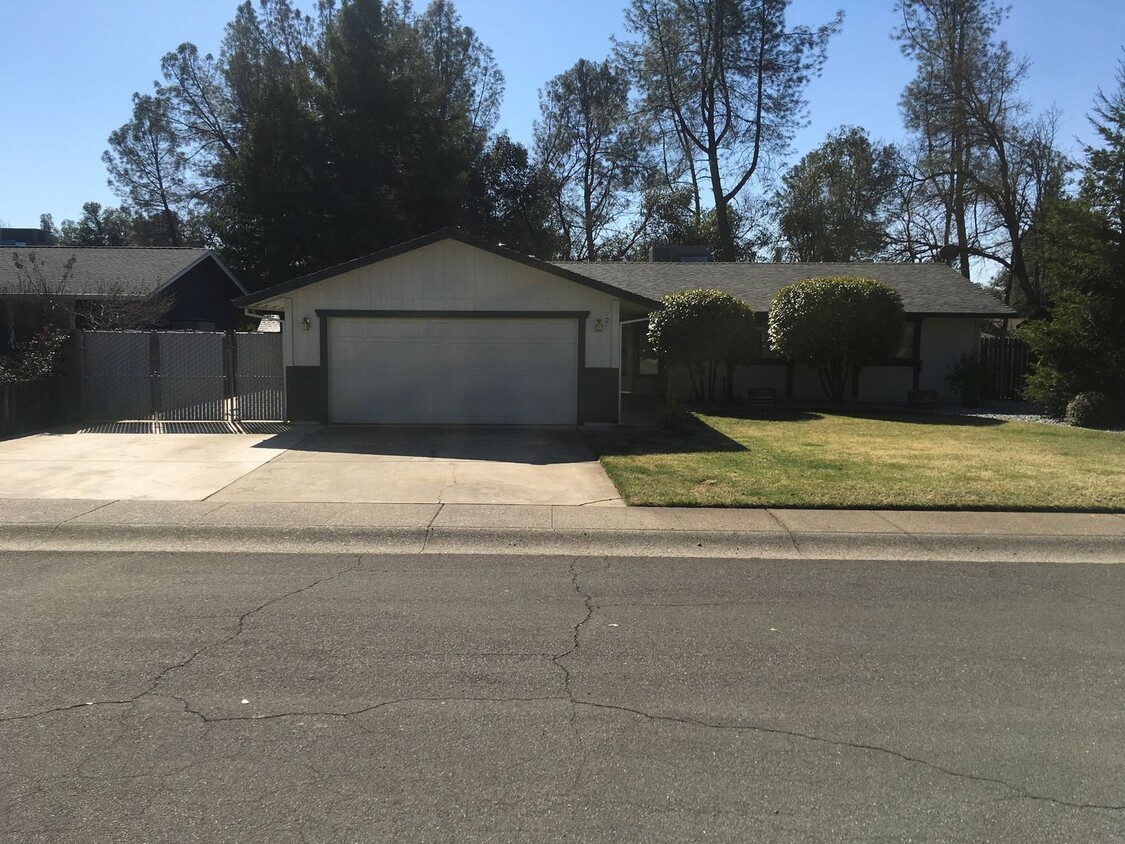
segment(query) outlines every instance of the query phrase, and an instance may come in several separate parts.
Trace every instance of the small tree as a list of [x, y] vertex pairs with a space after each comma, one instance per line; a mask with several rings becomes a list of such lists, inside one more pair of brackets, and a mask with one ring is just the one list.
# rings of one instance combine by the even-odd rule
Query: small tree
[[16, 295], [5, 303], [8, 325], [12, 326], [18, 321], [23, 322], [23, 336], [12, 336], [15, 345], [8, 354], [0, 357], [0, 382], [15, 382], [32, 381], [56, 375], [73, 314], [64, 293], [74, 272], [76, 258], [73, 254], [62, 266], [61, 272], [53, 272], [42, 265], [33, 251], [23, 258], [14, 250], [10, 256], [16, 270]]
[[866, 362], [892, 357], [901, 345], [904, 327], [904, 313], [901, 298], [895, 289], [872, 279], [837, 277], [801, 280], [782, 288], [773, 300], [769, 316], [769, 339], [772, 346], [784, 356], [816, 368], [823, 388], [830, 401], [837, 403], [843, 400], [849, 376]]
[[759, 334], [753, 312], [744, 302], [728, 294], [715, 290], [695, 289], [674, 292], [662, 298], [662, 308], [649, 316], [648, 343], [667, 365], [673, 367], [682, 366], [688, 369], [695, 398], [714, 401], [719, 368], [730, 367], [753, 356], [757, 348]]

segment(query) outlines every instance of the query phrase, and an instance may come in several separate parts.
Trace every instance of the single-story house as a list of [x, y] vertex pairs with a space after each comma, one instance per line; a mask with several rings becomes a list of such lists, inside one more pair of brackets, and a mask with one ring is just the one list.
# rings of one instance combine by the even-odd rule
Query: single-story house
[[[910, 265], [571, 263], [541, 261], [448, 229], [241, 297], [234, 304], [251, 312], [284, 314], [283, 345], [290, 419], [342, 423], [463, 423], [556, 424], [617, 423], [622, 393], [662, 391], [666, 374], [644, 354], [645, 321], [665, 293], [694, 286], [727, 290], [764, 314], [777, 289], [799, 278], [830, 275], [857, 275], [884, 280], [902, 293], [911, 330], [899, 358], [864, 368], [857, 382], [857, 397], [904, 400], [908, 388], [947, 390], [943, 380], [951, 364], [963, 351], [975, 349], [985, 320], [1011, 314], [1005, 306], [943, 265]], [[781, 395], [819, 397], [823, 394], [815, 374], [776, 359], [764, 346], [761, 359], [735, 372], [735, 394], [747, 386], [775, 386]]]
[[[35, 301], [47, 295], [61, 308], [71, 327], [89, 327], [105, 307], [150, 301], [157, 297], [167, 300], [168, 309], [149, 324], [153, 327], [187, 330], [230, 330], [242, 326], [245, 312], [232, 304], [232, 299], [246, 295], [246, 289], [212, 250], [202, 248], [58, 247], [35, 247], [0, 248], [0, 346], [28, 339], [20, 334], [40, 329], [41, 316], [35, 313]], [[136, 313], [142, 317], [155, 315], [137, 307]], [[68, 272], [67, 264], [73, 257], [74, 261]]]
[[[807, 278], [844, 276], [876, 279], [894, 288], [902, 298], [907, 323], [902, 345], [894, 358], [864, 366], [853, 380], [851, 395], [854, 399], [904, 401], [909, 390], [923, 389], [952, 394], [944, 378], [962, 353], [977, 351], [983, 327], [989, 320], [1014, 316], [1015, 312], [982, 288], [968, 281], [945, 264], [875, 263], [560, 263], [556, 266], [583, 273], [596, 280], [656, 299], [678, 290], [694, 288], [716, 289], [730, 294], [750, 305], [762, 327], [759, 358], [735, 370], [731, 394], [745, 397], [747, 388], [769, 388], [782, 398], [823, 399], [823, 391], [815, 370], [791, 364], [772, 353], [765, 338], [768, 312], [774, 297], [783, 286]], [[623, 324], [622, 389], [635, 394], [662, 394], [669, 383], [679, 395], [691, 396], [691, 387], [685, 373], [662, 373], [659, 362], [644, 352], [647, 321]]]

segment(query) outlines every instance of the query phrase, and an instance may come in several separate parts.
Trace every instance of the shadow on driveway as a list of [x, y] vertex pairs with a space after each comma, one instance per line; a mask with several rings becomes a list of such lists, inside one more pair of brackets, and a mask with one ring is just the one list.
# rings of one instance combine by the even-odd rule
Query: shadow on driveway
[[[567, 427], [486, 426], [443, 426], [433, 425], [393, 426], [335, 425], [321, 428], [294, 444], [287, 444], [291, 458], [300, 459], [300, 454], [341, 455], [430, 460], [478, 461], [533, 465], [585, 463], [596, 459], [575, 428]], [[265, 440], [256, 447], [269, 448], [276, 447], [272, 440]]]

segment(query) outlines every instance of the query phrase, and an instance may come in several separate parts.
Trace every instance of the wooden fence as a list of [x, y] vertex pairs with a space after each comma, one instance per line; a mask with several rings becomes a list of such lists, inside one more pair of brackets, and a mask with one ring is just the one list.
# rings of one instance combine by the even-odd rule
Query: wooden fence
[[1025, 379], [1034, 362], [1029, 346], [1025, 341], [1015, 337], [986, 337], [981, 339], [980, 356], [990, 379], [992, 396], [1001, 399], [1020, 399]]
[[0, 437], [7, 437], [77, 422], [82, 419], [81, 383], [76, 375], [68, 375], [29, 382], [0, 384]]
[[78, 366], [78, 347], [77, 336], [72, 334], [62, 349], [59, 365], [60, 375], [28, 382], [0, 383], [0, 437], [8, 437], [79, 422], [82, 418], [82, 392]]

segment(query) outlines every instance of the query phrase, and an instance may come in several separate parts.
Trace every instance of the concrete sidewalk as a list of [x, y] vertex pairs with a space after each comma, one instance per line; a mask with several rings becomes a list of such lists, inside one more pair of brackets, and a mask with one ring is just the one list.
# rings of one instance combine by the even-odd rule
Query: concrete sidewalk
[[922, 511], [634, 508], [441, 504], [227, 503], [212, 501], [113, 501], [0, 499], [0, 551], [31, 550], [78, 551], [174, 551], [306, 553], [454, 553], [808, 559], [1125, 563], [1125, 514], [1013, 513]]

